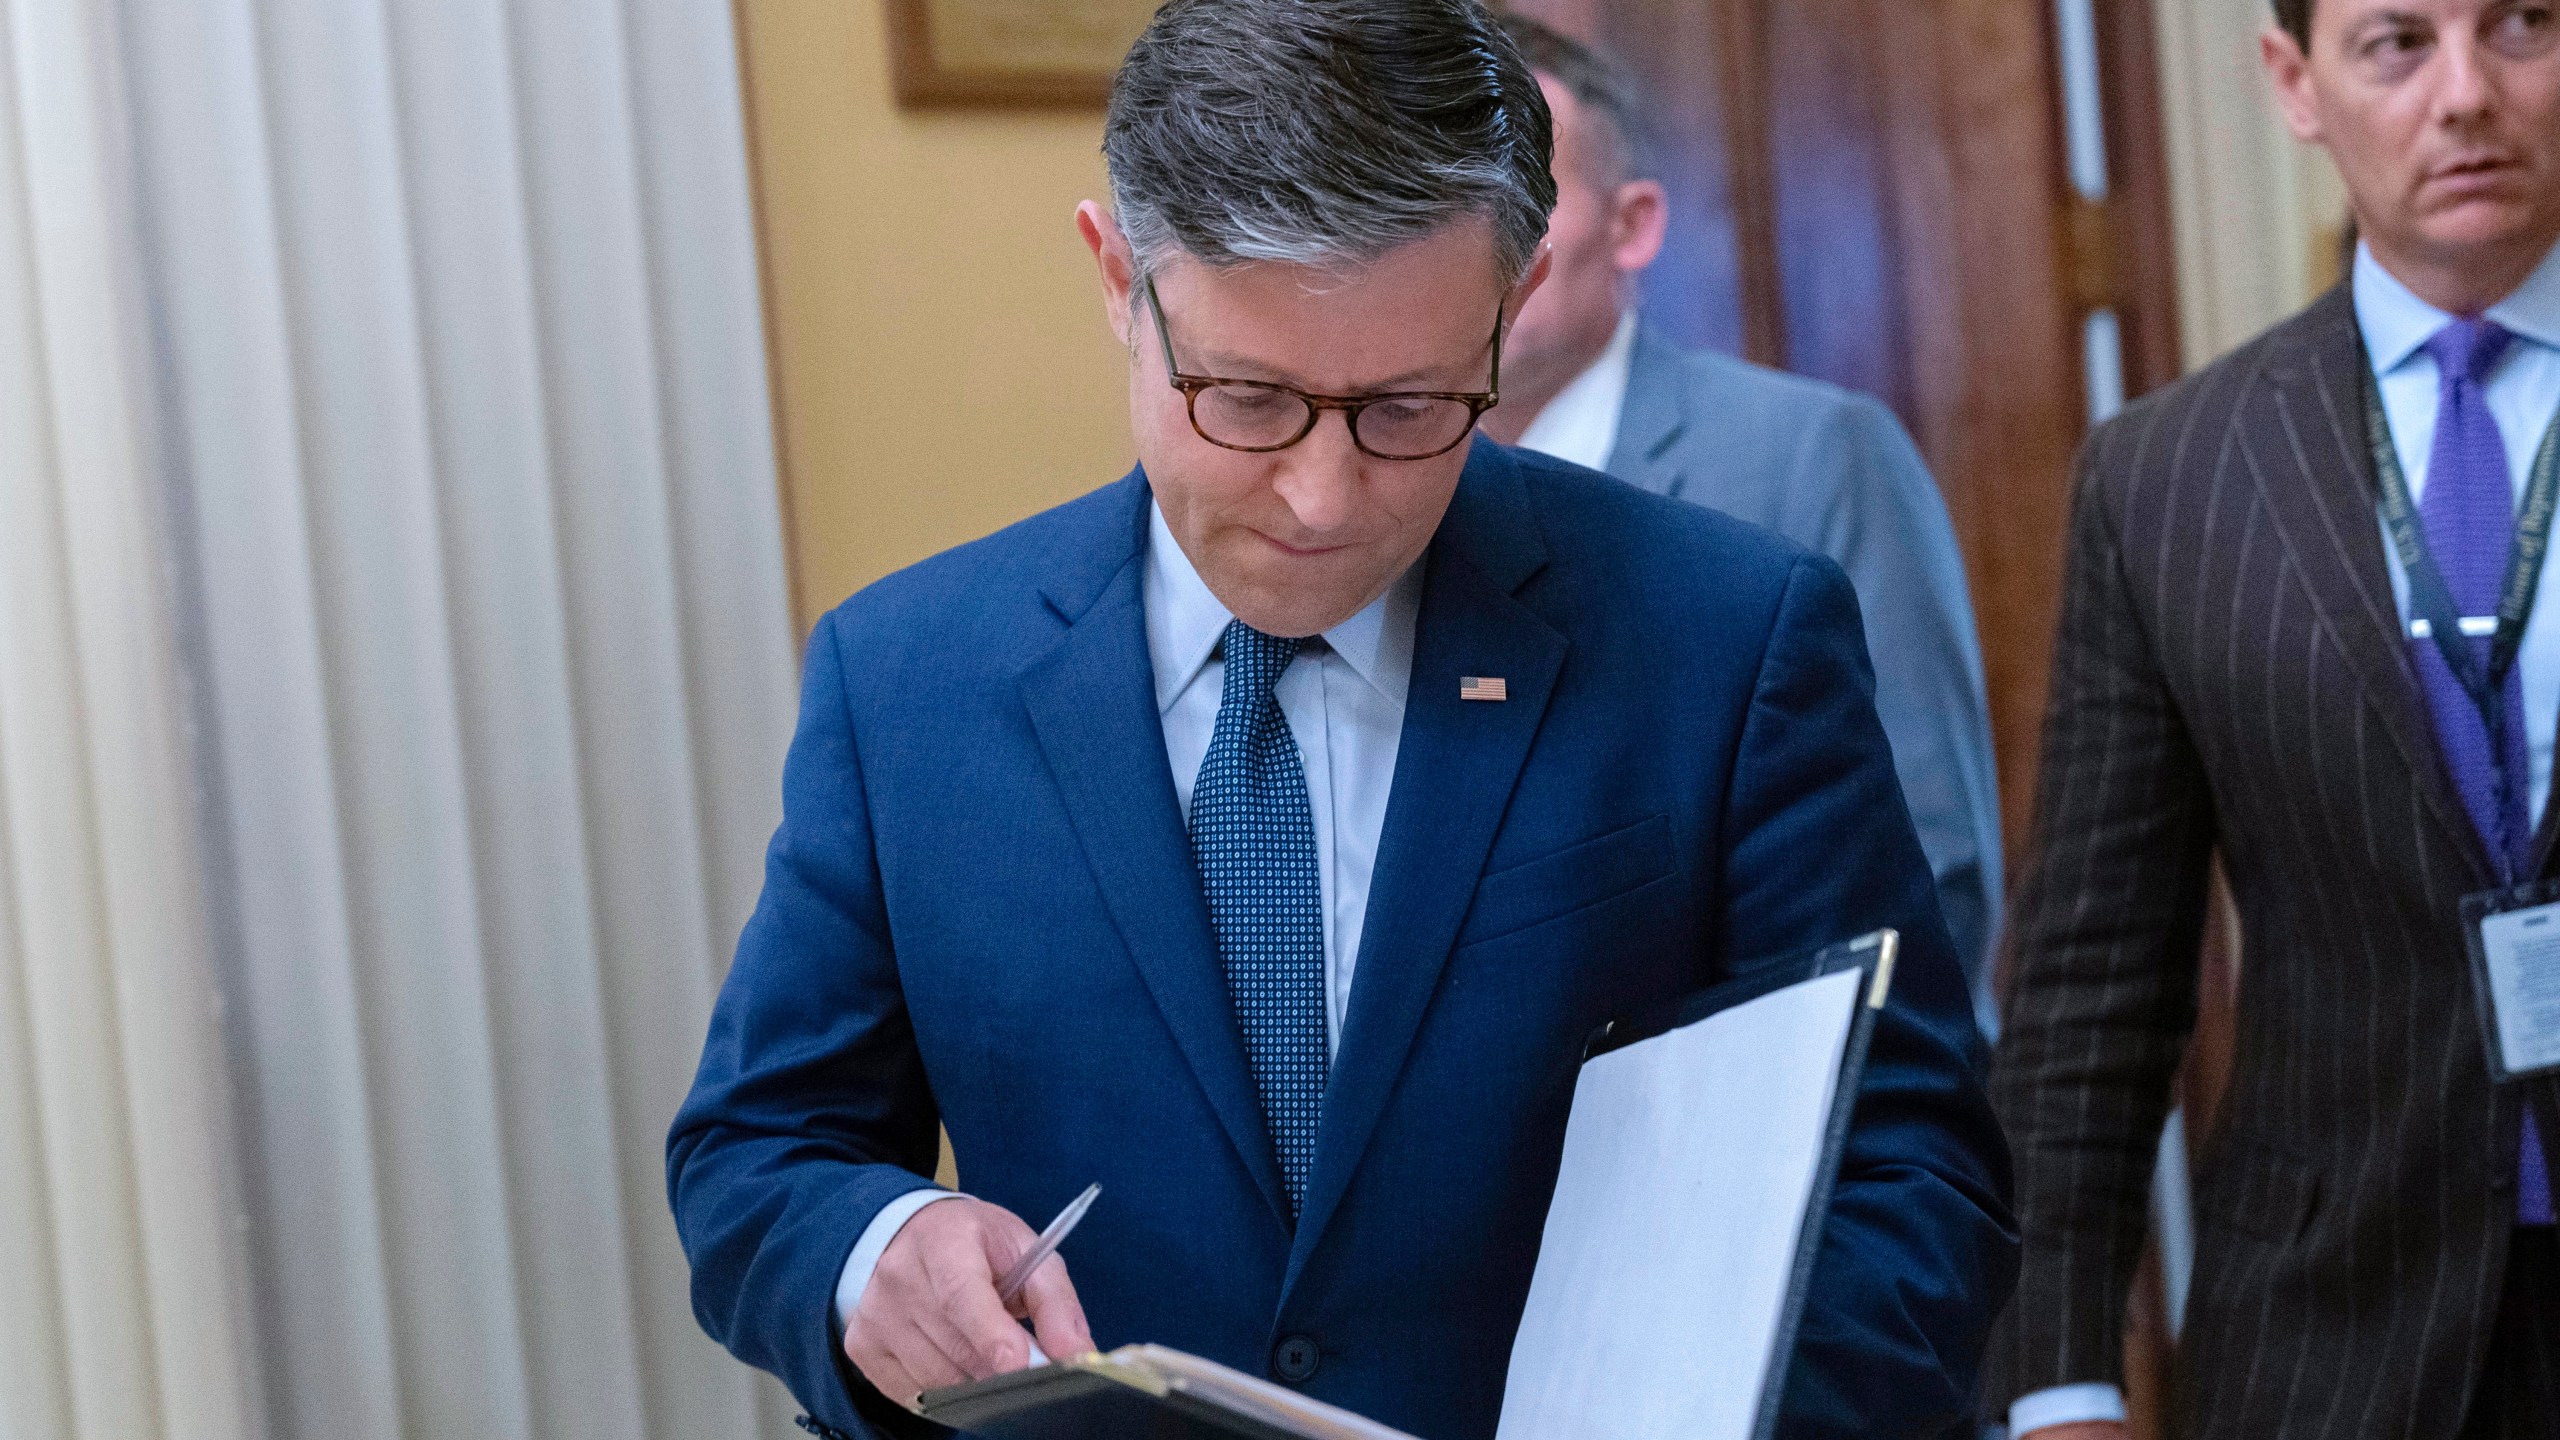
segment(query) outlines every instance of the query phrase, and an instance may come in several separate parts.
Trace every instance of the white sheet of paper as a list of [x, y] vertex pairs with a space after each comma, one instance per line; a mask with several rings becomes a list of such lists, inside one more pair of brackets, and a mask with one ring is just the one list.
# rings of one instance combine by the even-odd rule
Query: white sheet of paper
[[1497, 1440], [1622, 1440], [1675, 1435], [1685, 1440], [1748, 1440], [1753, 1430], [1864, 976], [1854, 969], [1805, 982], [1591, 1060], [1579, 1076], [1559, 1178], [1521, 1327], [1512, 1352]]
[[2493, 1012], [2505, 1067], [2509, 1072], [2528, 1072], [2560, 1065], [2560, 905], [2546, 905], [2491, 915], [2480, 923]]

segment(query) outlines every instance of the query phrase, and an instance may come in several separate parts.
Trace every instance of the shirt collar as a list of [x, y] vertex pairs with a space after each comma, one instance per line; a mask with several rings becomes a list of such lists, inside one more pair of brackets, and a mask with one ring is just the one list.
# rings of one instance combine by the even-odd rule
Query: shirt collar
[[1632, 308], [1625, 312], [1601, 356], [1554, 397], [1527, 426], [1519, 445], [1595, 470], [1605, 466], [1615, 443], [1630, 380], [1638, 320]]
[[[2386, 375], [2409, 363], [2435, 333], [2457, 318], [2423, 300], [2379, 262], [2368, 245], [2358, 245], [2353, 272], [2353, 294], [2358, 320], [2377, 376]], [[2528, 342], [2560, 350], [2560, 247], [2555, 247], [2515, 293], [2489, 309], [2486, 316]]]
[[[1172, 535], [1159, 506], [1150, 501], [1149, 545], [1144, 570], [1145, 618], [1159, 714], [1164, 713], [1203, 670], [1235, 616], [1216, 597]], [[1394, 705], [1403, 706], [1407, 695], [1420, 602], [1423, 565], [1417, 561], [1379, 598], [1322, 636], [1326, 642], [1362, 680]]]

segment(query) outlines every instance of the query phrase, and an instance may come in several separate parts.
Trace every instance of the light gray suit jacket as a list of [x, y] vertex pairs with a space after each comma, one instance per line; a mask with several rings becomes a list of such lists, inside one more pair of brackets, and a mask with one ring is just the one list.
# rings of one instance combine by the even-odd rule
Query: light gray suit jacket
[[1882, 404], [1822, 382], [1757, 367], [1722, 355], [1685, 352], [1646, 327], [1640, 331], [1609, 473], [1654, 492], [1708, 506], [1778, 532], [1839, 562], [1856, 585], [1877, 677], [1877, 705], [1893, 749], [1897, 770], [1987, 1035], [1997, 1030], [1987, 973], [2003, 896], [1998, 801], [1984, 672], [1961, 554], [1942, 497], [1910, 438]]

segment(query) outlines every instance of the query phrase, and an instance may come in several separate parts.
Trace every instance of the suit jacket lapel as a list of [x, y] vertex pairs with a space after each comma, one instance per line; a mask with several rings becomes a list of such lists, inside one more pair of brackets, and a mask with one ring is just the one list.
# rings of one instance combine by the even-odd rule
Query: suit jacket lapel
[[1116, 544], [1091, 567], [1081, 555], [1043, 591], [1069, 630], [1058, 644], [1025, 672], [1018, 685], [1074, 828], [1111, 914], [1166, 1023], [1275, 1219], [1285, 1227], [1287, 1213], [1273, 1146], [1250, 1074], [1169, 770], [1146, 637], [1142, 577], [1149, 491], [1140, 475], [1126, 479], [1126, 548]]
[[2343, 284], [2322, 298], [2271, 347], [2262, 377], [2245, 400], [2236, 438], [2289, 556], [2303, 576], [2315, 607], [2356, 671], [2360, 688], [2413, 770], [2426, 802], [2481, 877], [2495, 872], [2444, 763], [2414, 668], [2408, 658], [2377, 522], [2378, 482], [2363, 434], [2362, 354], [2350, 289]]
[[[1515, 596], [1547, 561], [1522, 480], [1505, 451], [1481, 441], [1430, 553], [1401, 744], [1374, 875], [1346, 1027], [1325, 1094], [1317, 1153], [1304, 1199], [1290, 1274], [1293, 1281], [1350, 1182], [1415, 1039], [1545, 710], [1568, 645], [1563, 635]], [[1502, 704], [1461, 701], [1460, 680], [1470, 676], [1503, 677], [1510, 695]]]
[[1631, 360], [1630, 375], [1615, 446], [1605, 468], [1609, 474], [1660, 495], [1678, 496], [1687, 480], [1680, 463], [1683, 452], [1675, 446], [1691, 423], [1685, 402], [1680, 357], [1651, 327], [1640, 324]]
[[2524, 879], [2547, 878], [2555, 854], [2560, 854], [2560, 766], [2555, 766], [2546, 789], [2541, 820], [2536, 832]]

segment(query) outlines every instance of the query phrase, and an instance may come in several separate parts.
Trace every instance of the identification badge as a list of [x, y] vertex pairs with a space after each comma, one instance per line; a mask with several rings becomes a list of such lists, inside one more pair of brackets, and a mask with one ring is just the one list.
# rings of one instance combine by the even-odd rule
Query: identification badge
[[2468, 896], [2461, 902], [2476, 993], [2493, 1078], [2501, 1083], [2560, 1070], [2560, 882], [2544, 882], [2520, 888]]

